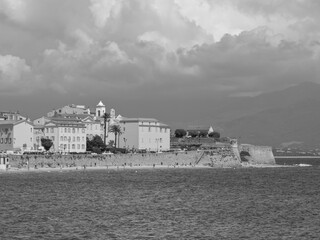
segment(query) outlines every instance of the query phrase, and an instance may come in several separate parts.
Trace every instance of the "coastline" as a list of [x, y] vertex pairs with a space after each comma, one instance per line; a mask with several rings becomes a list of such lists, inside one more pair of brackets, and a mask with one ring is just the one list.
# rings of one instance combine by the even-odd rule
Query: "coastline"
[[82, 171], [107, 170], [119, 171], [122, 170], [140, 170], [173, 169], [233, 169], [256, 168], [283, 168], [294, 167], [296, 166], [284, 165], [278, 165], [256, 164], [242, 164], [241, 166], [236, 168], [230, 167], [214, 167], [202, 165], [195, 165], [189, 166], [181, 165], [157, 165], [153, 166], [151, 165], [129, 166], [89, 166], [83, 167], [85, 166], [62, 167], [45, 167], [33, 168], [35, 167], [29, 168], [18, 168], [12, 167], [6, 170], [0, 171], [0, 174], [7, 173], [24, 173], [28, 172], [32, 173], [37, 172], [69, 172]]

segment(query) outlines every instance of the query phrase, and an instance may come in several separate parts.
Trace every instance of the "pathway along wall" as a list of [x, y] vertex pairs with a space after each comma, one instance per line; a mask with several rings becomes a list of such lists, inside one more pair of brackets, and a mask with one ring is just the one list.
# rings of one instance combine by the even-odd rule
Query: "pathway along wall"
[[272, 150], [272, 147], [268, 146], [256, 146], [248, 144], [241, 144], [239, 147], [239, 152], [246, 152], [250, 154], [250, 156], [246, 158], [250, 164], [269, 164], [274, 165], [275, 163], [276, 165], [275, 160]]
[[[171, 153], [166, 153], [126, 154], [104, 155], [50, 155], [52, 156], [35, 155], [9, 156], [10, 166], [14, 168], [27, 168], [29, 164], [29, 168], [42, 167], [72, 167], [76, 166], [81, 167], [85, 165], [89, 166], [151, 166], [155, 165], [170, 166], [193, 166], [198, 161], [202, 154], [202, 151], [185, 151], [187, 152]], [[227, 167], [239, 166], [239, 161], [234, 161], [234, 158], [228, 156], [223, 158], [218, 156], [213, 157], [207, 154], [205, 154], [203, 159], [199, 162], [198, 166]], [[208, 165], [208, 160], [211, 164], [211, 160], [215, 160], [213, 165]]]

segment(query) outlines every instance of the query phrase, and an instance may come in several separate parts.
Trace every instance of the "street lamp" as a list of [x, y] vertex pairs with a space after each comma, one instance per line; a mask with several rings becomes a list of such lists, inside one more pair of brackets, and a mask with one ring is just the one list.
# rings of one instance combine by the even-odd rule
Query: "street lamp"
[[125, 138], [123, 138], [124, 142], [124, 148], [126, 148], [126, 143], [127, 139]]
[[160, 139], [156, 138], [157, 148], [157, 153], [158, 151], [158, 146], [159, 140]]

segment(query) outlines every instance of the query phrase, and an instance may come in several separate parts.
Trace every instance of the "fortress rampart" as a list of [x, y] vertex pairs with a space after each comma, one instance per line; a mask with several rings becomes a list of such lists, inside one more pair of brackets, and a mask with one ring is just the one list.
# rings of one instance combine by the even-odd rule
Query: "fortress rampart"
[[272, 148], [268, 146], [256, 146], [248, 144], [241, 144], [239, 147], [239, 152], [245, 152], [249, 153], [249, 156], [246, 156], [246, 158], [250, 164], [275, 164], [275, 159], [272, 150]]
[[210, 150], [194, 151], [187, 151], [163, 153], [125, 154], [103, 155], [23, 155], [19, 156], [15, 155], [9, 155], [10, 166], [14, 168], [25, 168], [29, 166], [30, 168], [41, 167], [81, 167], [85, 165], [88, 166], [105, 166], [158, 166], [192, 166], [197, 165], [201, 166], [222, 167], [241, 167], [241, 161], [239, 152], [246, 151], [249, 155], [246, 159], [251, 164], [275, 164], [275, 160], [272, 151], [271, 147], [256, 146], [250, 145], [241, 145], [238, 147], [234, 145], [230, 145], [228, 146], [222, 146]]

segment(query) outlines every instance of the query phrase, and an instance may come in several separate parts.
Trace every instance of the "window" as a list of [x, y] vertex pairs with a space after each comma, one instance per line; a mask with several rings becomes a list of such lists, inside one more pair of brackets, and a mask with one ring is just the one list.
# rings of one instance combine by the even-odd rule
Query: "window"
[[67, 137], [65, 135], [64, 137], [64, 141], [67, 141]]
[[77, 137], [77, 142], [80, 142], [80, 137]]
[[1, 145], [3, 142], [3, 138], [1, 138], [0, 141]]
[[72, 133], [75, 133], [75, 128], [72, 128]]
[[82, 137], [82, 141], [85, 141], [84, 137]]
[[77, 133], [79, 133], [79, 128], [77, 128]]
[[10, 137], [8, 140], [9, 145], [10, 143], [11, 145], [12, 140]]
[[55, 139], [55, 137], [53, 136], [51, 138], [53, 142]]
[[49, 129], [47, 128], [46, 127], [46, 132], [49, 133]]
[[31, 133], [32, 132], [32, 128], [30, 128]]
[[123, 131], [125, 131], [125, 127], [123, 127]]
[[77, 144], [77, 149], [80, 149], [80, 144]]
[[65, 128], [65, 133], [67, 133], [67, 128]]
[[75, 149], [75, 144], [72, 144], [72, 149]]
[[160, 143], [162, 143], [162, 138], [160, 138]]
[[85, 133], [85, 129], [83, 127], [82, 129], [82, 133]]
[[73, 135], [73, 142], [75, 142], [75, 137]]
[[60, 139], [60, 141], [63, 141], [63, 136], [61, 136]]
[[85, 145], [83, 143], [82, 145], [82, 149], [85, 149]]
[[68, 128], [68, 133], [72, 132], [71, 131], [71, 128]]
[[149, 127], [148, 131], [151, 132], [151, 127]]
[[32, 138], [30, 138], [30, 142], [32, 142]]
[[51, 133], [54, 133], [54, 129], [52, 127], [51, 129]]

